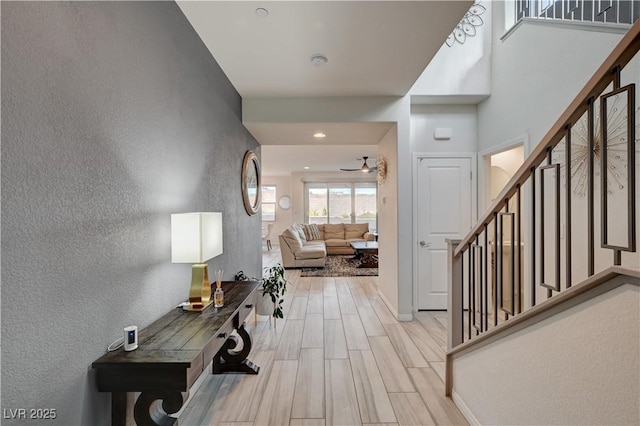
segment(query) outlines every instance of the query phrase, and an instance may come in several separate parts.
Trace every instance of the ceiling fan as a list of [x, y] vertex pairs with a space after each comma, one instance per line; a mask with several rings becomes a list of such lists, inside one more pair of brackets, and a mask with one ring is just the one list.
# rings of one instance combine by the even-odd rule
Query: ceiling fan
[[342, 168], [339, 170], [346, 171], [360, 171], [364, 173], [369, 173], [377, 171], [377, 166], [369, 167], [367, 163], [368, 156], [364, 156], [361, 158], [365, 161], [364, 162], [361, 168], [353, 169], [348, 169]]

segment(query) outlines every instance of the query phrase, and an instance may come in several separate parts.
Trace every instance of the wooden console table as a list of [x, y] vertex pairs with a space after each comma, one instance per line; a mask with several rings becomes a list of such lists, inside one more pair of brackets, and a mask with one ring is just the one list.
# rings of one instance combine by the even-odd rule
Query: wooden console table
[[[208, 307], [204, 312], [189, 312], [176, 308], [139, 332], [139, 348], [128, 353], [121, 349], [107, 353], [92, 364], [97, 371], [97, 384], [99, 392], [112, 392], [112, 425], [124, 426], [127, 422], [127, 392], [141, 392], [135, 404], [134, 418], [137, 425], [172, 425], [177, 420], [169, 415], [179, 411], [188, 397], [188, 391], [210, 361], [213, 360], [213, 374], [228, 372], [258, 373], [259, 367], [246, 359], [252, 347], [251, 337], [244, 327], [243, 322], [255, 306], [259, 281], [242, 281], [238, 282], [223, 282], [222, 287], [225, 293], [225, 306], [221, 308]], [[230, 333], [235, 330], [242, 341], [242, 350], [235, 351], [238, 341], [237, 337]]]

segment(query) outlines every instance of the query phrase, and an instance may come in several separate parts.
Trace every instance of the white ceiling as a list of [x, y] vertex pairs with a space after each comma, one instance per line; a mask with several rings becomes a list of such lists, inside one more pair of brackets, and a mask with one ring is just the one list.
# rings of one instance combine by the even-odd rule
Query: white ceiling
[[[262, 143], [262, 173], [266, 176], [282, 175], [294, 172], [334, 172], [342, 168], [354, 168], [362, 166], [362, 161], [355, 160], [364, 156], [372, 158], [374, 164], [377, 153], [377, 144], [393, 127], [395, 123], [383, 122], [371, 123], [295, 123], [291, 124], [275, 123], [251, 123], [249, 127], [255, 138]], [[322, 131], [327, 137], [319, 139], [313, 137], [314, 133]], [[372, 165], [371, 159], [368, 164]]]
[[[377, 145], [317, 145], [313, 146], [293, 145], [262, 146], [262, 172], [266, 177], [274, 174], [264, 172], [264, 164], [274, 170], [290, 170], [290, 172], [337, 172], [342, 168], [356, 169], [363, 165], [362, 156], [369, 157], [367, 163], [370, 167], [375, 165], [377, 156]], [[310, 167], [306, 171], [304, 167]]]
[[[178, 1], [179, 6], [234, 86], [243, 98], [280, 97], [405, 96], [473, 1], [395, 1]], [[391, 127], [393, 123], [322, 123], [322, 129], [328, 136], [322, 143], [325, 148], [319, 150], [311, 135], [318, 129], [318, 123], [252, 123], [246, 126], [262, 146], [262, 170], [265, 175], [287, 174], [303, 165], [297, 160], [314, 159], [322, 169], [338, 169], [338, 161], [346, 161], [354, 155], [348, 146], [363, 145], [375, 146]], [[327, 65], [318, 68], [311, 63], [311, 56], [318, 53], [328, 57]], [[260, 18], [255, 12], [257, 8], [266, 8], [270, 14]], [[293, 151], [282, 164], [275, 164], [275, 159], [283, 159], [283, 153]], [[304, 147], [310, 144], [316, 147], [313, 155], [307, 154]], [[292, 145], [302, 145], [299, 149], [292, 149]]]

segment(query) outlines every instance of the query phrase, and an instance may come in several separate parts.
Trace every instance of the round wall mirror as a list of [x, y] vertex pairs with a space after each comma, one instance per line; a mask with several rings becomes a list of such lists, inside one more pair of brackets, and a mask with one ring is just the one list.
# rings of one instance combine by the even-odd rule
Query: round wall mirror
[[249, 215], [253, 215], [257, 213], [260, 207], [260, 166], [259, 161], [255, 153], [248, 150], [244, 157], [242, 171], [242, 192], [245, 209]]
[[291, 200], [289, 196], [287, 195], [285, 195], [279, 198], [278, 204], [281, 209], [286, 210], [290, 208], [291, 206]]

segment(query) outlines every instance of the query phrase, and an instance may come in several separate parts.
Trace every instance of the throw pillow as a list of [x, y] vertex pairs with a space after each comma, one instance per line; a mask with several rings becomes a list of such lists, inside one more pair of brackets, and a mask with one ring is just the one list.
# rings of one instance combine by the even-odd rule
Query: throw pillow
[[319, 240], [321, 239], [319, 229], [317, 224], [306, 224], [308, 225], [304, 225], [304, 232], [306, 237], [308, 241], [311, 240]]
[[310, 225], [306, 224], [303, 225], [303, 230], [305, 234], [307, 241], [312, 240], [313, 240], [310, 230]]
[[352, 239], [362, 239], [365, 233], [368, 232], [368, 223], [363, 223], [361, 224], [345, 224], [345, 237], [347, 240]]
[[305, 243], [308, 239], [305, 234], [304, 229], [304, 224], [297, 223], [293, 225], [293, 227], [298, 234], [303, 243]]

